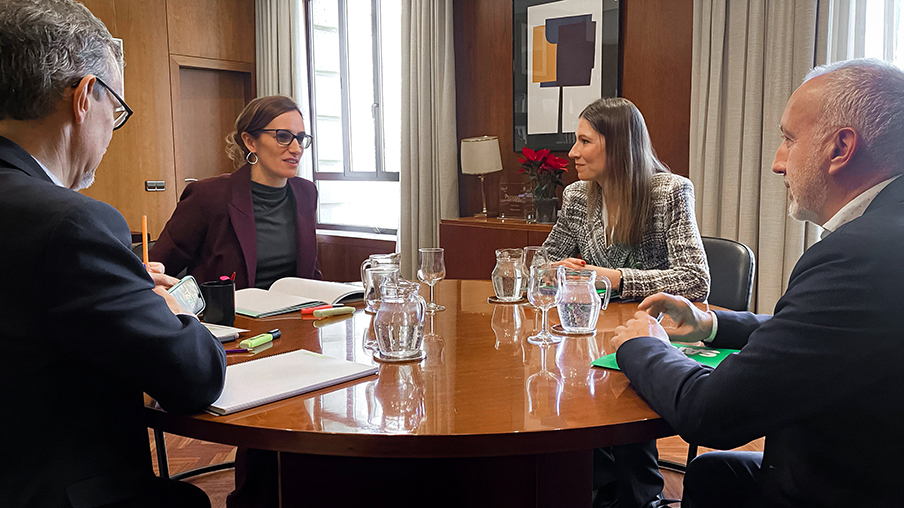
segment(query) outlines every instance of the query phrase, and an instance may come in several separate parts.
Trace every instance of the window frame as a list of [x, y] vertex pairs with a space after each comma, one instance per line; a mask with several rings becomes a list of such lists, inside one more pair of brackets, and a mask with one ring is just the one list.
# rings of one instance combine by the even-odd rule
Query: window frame
[[[382, 98], [382, 77], [380, 0], [370, 0], [372, 8], [372, 28], [374, 41], [372, 58], [374, 63], [374, 96], [371, 109], [375, 127], [375, 171], [352, 171], [351, 167], [353, 163], [350, 156], [351, 146], [350, 111], [350, 101], [347, 84], [349, 80], [347, 21], [348, 0], [336, 0], [339, 7], [339, 44], [341, 97], [343, 146], [344, 155], [342, 172], [320, 172], [317, 167], [318, 153], [317, 143], [312, 147], [314, 180], [394, 181], [399, 181], [399, 172], [385, 172], [384, 161]], [[316, 125], [317, 114], [316, 107], [316, 77], [313, 34], [314, 29], [313, 12], [313, 2], [307, 0], [306, 4], [307, 72], [310, 108], [312, 123]]]
[[[370, 0], [372, 11], [371, 20], [373, 41], [374, 95], [371, 109], [374, 120], [375, 151], [374, 156], [375, 170], [365, 172], [352, 170], [350, 114], [348, 35], [348, 17], [349, 0], [338, 0], [339, 75], [341, 90], [341, 123], [343, 142], [343, 172], [319, 172], [318, 167], [318, 143], [313, 143], [311, 156], [312, 178], [315, 185], [320, 181], [355, 181], [359, 182], [374, 181], [400, 182], [400, 172], [385, 172], [385, 154], [382, 107], [383, 99], [382, 77], [383, 67], [382, 63], [381, 0]], [[305, 25], [308, 96], [312, 129], [317, 125], [316, 80], [314, 34], [315, 26], [312, 0], [305, 0]], [[397, 229], [325, 223], [320, 222], [319, 206], [316, 227], [320, 229], [393, 235], [397, 234]]]

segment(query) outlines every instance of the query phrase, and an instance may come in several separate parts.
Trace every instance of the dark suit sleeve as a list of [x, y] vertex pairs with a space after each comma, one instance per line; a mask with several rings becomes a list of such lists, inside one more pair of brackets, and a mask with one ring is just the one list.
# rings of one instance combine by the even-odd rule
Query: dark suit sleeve
[[746, 344], [750, 335], [762, 324], [772, 317], [769, 315], [763, 315], [746, 312], [720, 311], [714, 311], [718, 324], [717, 335], [708, 345], [712, 347], [726, 349], [742, 349]]
[[186, 187], [175, 210], [149, 253], [149, 260], [163, 263], [168, 275], [174, 276], [194, 264], [201, 255], [201, 248], [207, 235], [209, 212], [204, 209], [204, 201], [203, 192], [198, 191], [197, 182], [193, 182]]
[[[729, 357], [713, 370], [685, 357], [674, 348], [654, 338], [640, 338], [626, 342], [618, 351], [618, 362], [623, 371], [655, 410], [687, 440], [716, 448], [733, 448], [782, 428], [837, 412], [836, 419], [875, 411], [877, 402], [869, 398], [878, 387], [899, 385], [900, 362], [904, 349], [900, 334], [900, 288], [904, 280], [904, 257], [899, 241], [890, 241], [886, 235], [866, 230], [855, 236], [837, 232], [808, 250], [794, 269], [786, 294], [781, 298], [771, 319], [762, 319], [749, 315], [728, 315], [720, 324], [719, 336], [730, 333], [732, 328], [752, 330], [741, 352]], [[838, 403], [844, 403], [844, 410], [839, 412]]]
[[225, 354], [223, 348], [198, 320], [190, 316], [176, 316], [168, 309], [163, 298], [152, 291], [153, 283], [139, 260], [127, 249], [128, 227], [120, 214], [106, 204], [91, 201], [73, 208], [58, 225], [50, 237], [47, 248], [45, 283], [48, 288], [47, 314], [51, 329], [61, 336], [71, 337], [68, 343], [73, 359], [82, 363], [85, 368], [109, 373], [109, 379], [125, 385], [116, 388], [141, 390], [155, 398], [165, 409], [175, 412], [194, 412], [204, 408], [217, 398], [222, 390], [225, 376]]

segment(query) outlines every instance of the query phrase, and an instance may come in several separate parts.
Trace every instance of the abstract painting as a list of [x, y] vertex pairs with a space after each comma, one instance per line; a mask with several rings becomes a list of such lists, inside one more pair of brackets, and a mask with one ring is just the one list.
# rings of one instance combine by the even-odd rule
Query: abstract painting
[[514, 35], [514, 149], [518, 152], [523, 145], [535, 149], [567, 150], [573, 142], [578, 116], [586, 105], [603, 96], [615, 96], [618, 92], [618, 3], [613, 0], [513, 0]]

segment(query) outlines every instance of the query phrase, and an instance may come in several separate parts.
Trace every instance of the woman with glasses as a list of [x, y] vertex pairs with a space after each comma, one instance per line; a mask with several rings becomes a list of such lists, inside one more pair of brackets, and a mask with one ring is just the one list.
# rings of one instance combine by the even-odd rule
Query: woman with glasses
[[316, 188], [312, 182], [296, 176], [303, 150], [311, 146], [312, 138], [305, 130], [301, 112], [293, 100], [280, 96], [271, 96], [252, 100], [237, 118], [234, 131], [227, 138], [227, 153], [239, 168], [235, 172], [192, 183], [186, 187], [174, 212], [149, 254], [150, 259], [164, 264], [169, 275], [178, 274], [184, 269], [201, 283], [234, 273], [236, 289], [255, 287], [266, 289], [277, 279], [289, 276], [320, 279], [315, 232]]
[[[289, 276], [319, 279], [315, 226], [317, 191], [313, 183], [296, 176], [303, 150], [311, 146], [312, 138], [305, 130], [301, 112], [293, 100], [282, 96], [270, 96], [252, 100], [237, 118], [234, 131], [227, 136], [227, 154], [239, 168], [235, 172], [192, 183], [186, 187], [174, 212], [149, 254], [151, 260], [163, 263], [168, 274], [175, 275], [185, 269], [200, 282], [218, 280], [220, 276], [235, 274], [235, 289], [254, 287], [266, 289], [277, 279]], [[229, 495], [227, 506], [234, 508], [251, 506], [274, 507], [278, 505], [277, 460], [275, 452], [239, 447], [236, 456], [236, 490]]]

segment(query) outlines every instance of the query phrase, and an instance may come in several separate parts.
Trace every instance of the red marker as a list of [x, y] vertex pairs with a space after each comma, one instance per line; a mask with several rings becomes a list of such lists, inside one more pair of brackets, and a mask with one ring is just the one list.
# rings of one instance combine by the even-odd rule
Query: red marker
[[327, 305], [322, 305], [311, 307], [301, 309], [301, 314], [304, 315], [311, 315], [316, 310], [326, 309], [330, 309], [334, 306], [330, 304], [325, 304]]

